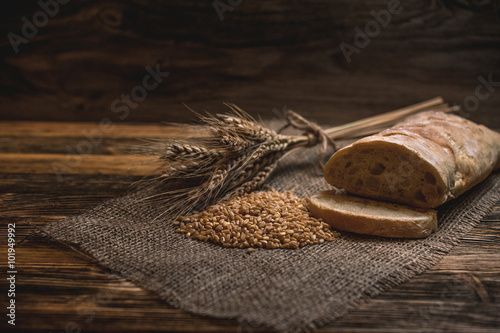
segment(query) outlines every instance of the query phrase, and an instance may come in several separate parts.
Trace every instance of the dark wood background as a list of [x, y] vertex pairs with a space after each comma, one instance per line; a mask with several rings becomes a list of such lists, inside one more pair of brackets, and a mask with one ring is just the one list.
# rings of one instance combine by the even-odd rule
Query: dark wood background
[[[98, 121], [105, 117], [122, 122], [111, 109], [112, 102], [139, 84], [146, 73], [145, 67], [158, 65], [170, 74], [158, 88], [149, 92], [147, 98], [131, 111], [125, 121], [186, 121], [193, 118], [182, 103], [200, 111], [221, 112], [223, 102], [236, 103], [252, 114], [268, 118], [274, 116], [273, 109], [282, 110], [284, 106], [307, 114], [312, 120], [333, 124], [389, 110], [440, 95], [450, 102], [461, 104], [467, 96], [473, 95], [480, 75], [500, 82], [500, 36], [499, 1], [435, 0], [403, 0], [403, 12], [392, 16], [391, 23], [348, 63], [339, 48], [341, 42], [353, 44], [354, 26], [364, 30], [365, 24], [373, 19], [369, 11], [387, 9], [386, 0], [349, 1], [232, 0], [233, 4], [240, 2], [220, 20], [211, 0], [154, 1], [150, 0], [115, 1], [73, 0], [59, 7], [59, 12], [15, 53], [7, 37], [8, 32], [21, 33], [23, 16], [30, 21], [41, 8], [35, 0], [5, 0], [0, 11], [0, 120], [19, 120]], [[500, 86], [470, 116], [474, 120], [500, 128]]]

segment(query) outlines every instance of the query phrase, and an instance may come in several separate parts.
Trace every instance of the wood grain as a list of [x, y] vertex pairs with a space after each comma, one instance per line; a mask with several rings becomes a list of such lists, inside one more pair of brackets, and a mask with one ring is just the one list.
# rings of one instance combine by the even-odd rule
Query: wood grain
[[[11, 139], [20, 138], [26, 139], [33, 138], [39, 139], [56, 138], [77, 138], [81, 140], [97, 140], [104, 136], [108, 139], [115, 139], [162, 138], [175, 136], [184, 131], [181, 127], [158, 123], [140, 124], [104, 122], [103, 124], [99, 123], [91, 123], [45, 122], [12, 121], [3, 121], [0, 130], [0, 137]], [[116, 130], [116, 126], [119, 126], [119, 130]]]
[[[387, 0], [350, 1], [309, 0], [305, 1], [265, 0], [243, 1], [220, 20], [211, 1], [160, 1], [142, 0], [114, 1], [73, 0], [59, 8], [59, 12], [15, 53], [7, 38], [0, 39], [0, 118], [14, 120], [99, 121], [105, 117], [117, 121], [185, 121], [193, 118], [183, 102], [198, 111], [221, 112], [224, 102], [233, 102], [255, 115], [271, 118], [285, 106], [306, 114], [313, 120], [333, 124], [345, 123], [352, 111], [364, 117], [441, 95], [451, 103], [463, 104], [469, 96], [474, 96], [479, 76], [486, 78], [491, 74], [495, 82], [500, 82], [500, 22], [498, 18], [498, 1], [446, 0], [402, 1], [404, 10], [391, 18], [391, 22], [348, 62], [339, 46], [343, 42], [354, 45], [355, 27], [365, 30], [366, 24], [374, 20], [371, 11], [379, 12], [387, 9]], [[113, 102], [140, 84], [147, 73], [144, 67], [157, 65], [171, 74], [125, 115], [113, 108]], [[22, 0], [4, 0], [0, 14], [0, 30], [4, 37], [10, 32], [21, 34], [23, 16], [31, 19], [40, 8], [36, 1]], [[473, 120], [500, 128], [500, 95], [498, 86], [471, 114]]]
[[[102, 268], [85, 255], [33, 232], [42, 226], [58, 219], [81, 212], [109, 198], [124, 194], [132, 183], [142, 176], [119, 171], [119, 167], [126, 169], [131, 161], [119, 152], [87, 155], [95, 162], [88, 165], [88, 172], [66, 174], [62, 182], [56, 181], [56, 176], [48, 170], [44, 173], [31, 170], [29, 159], [36, 163], [44, 153], [43, 146], [30, 150], [30, 145], [40, 132], [40, 139], [59, 140], [60, 145], [68, 144], [65, 137], [43, 136], [55, 124], [20, 123], [29, 134], [25, 139], [16, 129], [16, 123], [0, 123], [3, 138], [15, 138], [22, 150], [18, 152], [0, 150], [1, 171], [0, 176], [0, 229], [3, 236], [7, 223], [16, 223], [18, 276], [17, 287], [19, 291], [16, 298], [18, 315], [16, 328], [22, 332], [62, 332], [66, 329], [80, 329], [84, 332], [269, 332], [265, 328], [240, 325], [233, 320], [196, 316], [168, 306], [155, 295], [132, 284], [113, 272]], [[356, 310], [318, 330], [320, 332], [436, 332], [440, 331], [461, 332], [498, 332], [500, 303], [500, 202], [487, 217], [475, 228], [446, 256], [430, 270], [362, 305]], [[112, 137], [103, 137], [110, 145], [121, 140], [120, 132], [128, 130], [128, 125], [118, 125]], [[100, 172], [110, 157], [117, 160], [113, 172], [105, 173]], [[46, 157], [65, 157], [65, 151], [56, 152], [51, 148]], [[148, 133], [151, 125], [133, 125], [142, 133]], [[69, 124], [77, 134], [88, 124]], [[0, 253], [7, 253], [3, 241], [0, 245]], [[6, 321], [1, 320], [0, 329], [6, 329]], [[19, 158], [20, 164], [14, 165], [14, 155]], [[83, 139], [74, 135], [67, 139]]]
[[78, 155], [75, 158], [74, 155], [48, 154], [22, 154], [12, 153], [10, 154], [3, 154], [0, 168], [0, 172], [9, 173], [28, 173], [32, 174], [37, 173], [45, 174], [49, 173], [64, 174], [109, 174], [132, 175], [148, 175], [158, 171], [157, 166], [149, 164], [152, 158], [137, 156]]

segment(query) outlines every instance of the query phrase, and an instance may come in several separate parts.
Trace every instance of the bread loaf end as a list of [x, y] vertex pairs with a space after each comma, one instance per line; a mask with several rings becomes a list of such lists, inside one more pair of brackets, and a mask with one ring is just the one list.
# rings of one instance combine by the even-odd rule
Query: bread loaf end
[[336, 152], [330, 159], [325, 168], [324, 177], [328, 183], [357, 195], [401, 203], [423, 208], [434, 208], [453, 198], [457, 197], [486, 178], [494, 169], [500, 167], [500, 134], [456, 115], [430, 111], [412, 116], [391, 128], [372, 136], [360, 140]]
[[445, 170], [435, 163], [424, 158], [408, 145], [401, 144], [394, 142], [403, 138], [380, 139], [373, 136], [357, 143], [351, 147], [347, 147], [337, 152], [328, 162], [325, 168], [324, 176], [327, 182], [337, 187], [345, 189], [351, 193], [371, 198], [406, 204], [417, 207], [433, 208], [447, 201], [449, 177]]

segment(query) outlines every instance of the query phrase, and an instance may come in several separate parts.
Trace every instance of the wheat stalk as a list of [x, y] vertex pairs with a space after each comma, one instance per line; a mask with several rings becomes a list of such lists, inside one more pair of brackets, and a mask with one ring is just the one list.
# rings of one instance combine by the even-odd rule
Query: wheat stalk
[[325, 130], [289, 110], [287, 114], [288, 125], [304, 131], [303, 135], [291, 136], [281, 134], [266, 127], [256, 121], [242, 110], [233, 104], [226, 104], [230, 109], [230, 113], [214, 115], [198, 115], [201, 125], [185, 125], [184, 130], [192, 134], [186, 138], [172, 138], [150, 141], [134, 149], [137, 153], [154, 157], [153, 161], [159, 164], [160, 176], [143, 180], [135, 184], [149, 193], [141, 201], [146, 202], [158, 202], [165, 205], [164, 215], [174, 217], [194, 209], [201, 209], [216, 202], [256, 190], [262, 186], [282, 156], [296, 149], [321, 144], [323, 153], [329, 142], [334, 143], [332, 139], [347, 139], [372, 134], [389, 127], [411, 114], [432, 109], [449, 112], [456, 111], [457, 107], [450, 107], [439, 97], [421, 103], [380, 115]]

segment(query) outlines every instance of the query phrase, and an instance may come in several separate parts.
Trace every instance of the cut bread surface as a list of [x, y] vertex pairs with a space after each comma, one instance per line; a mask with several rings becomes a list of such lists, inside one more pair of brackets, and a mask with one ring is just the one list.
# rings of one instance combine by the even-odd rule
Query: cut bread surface
[[338, 151], [327, 163], [324, 176], [327, 182], [344, 189], [351, 193], [371, 198], [407, 204], [417, 207], [429, 208], [438, 206], [447, 200], [446, 194], [449, 180], [445, 174], [441, 173], [429, 160], [424, 158], [411, 148], [403, 144], [399, 144], [391, 140], [374, 138], [369, 141], [362, 142], [347, 149]]
[[320, 218], [335, 229], [363, 234], [367, 234], [386, 237], [403, 238], [423, 238], [428, 236], [437, 230], [437, 212], [434, 210], [425, 210], [412, 208], [402, 205], [374, 200], [343, 194], [338, 194], [334, 191], [324, 191], [317, 195], [313, 196], [308, 199], [308, 207], [312, 215], [317, 218]]

